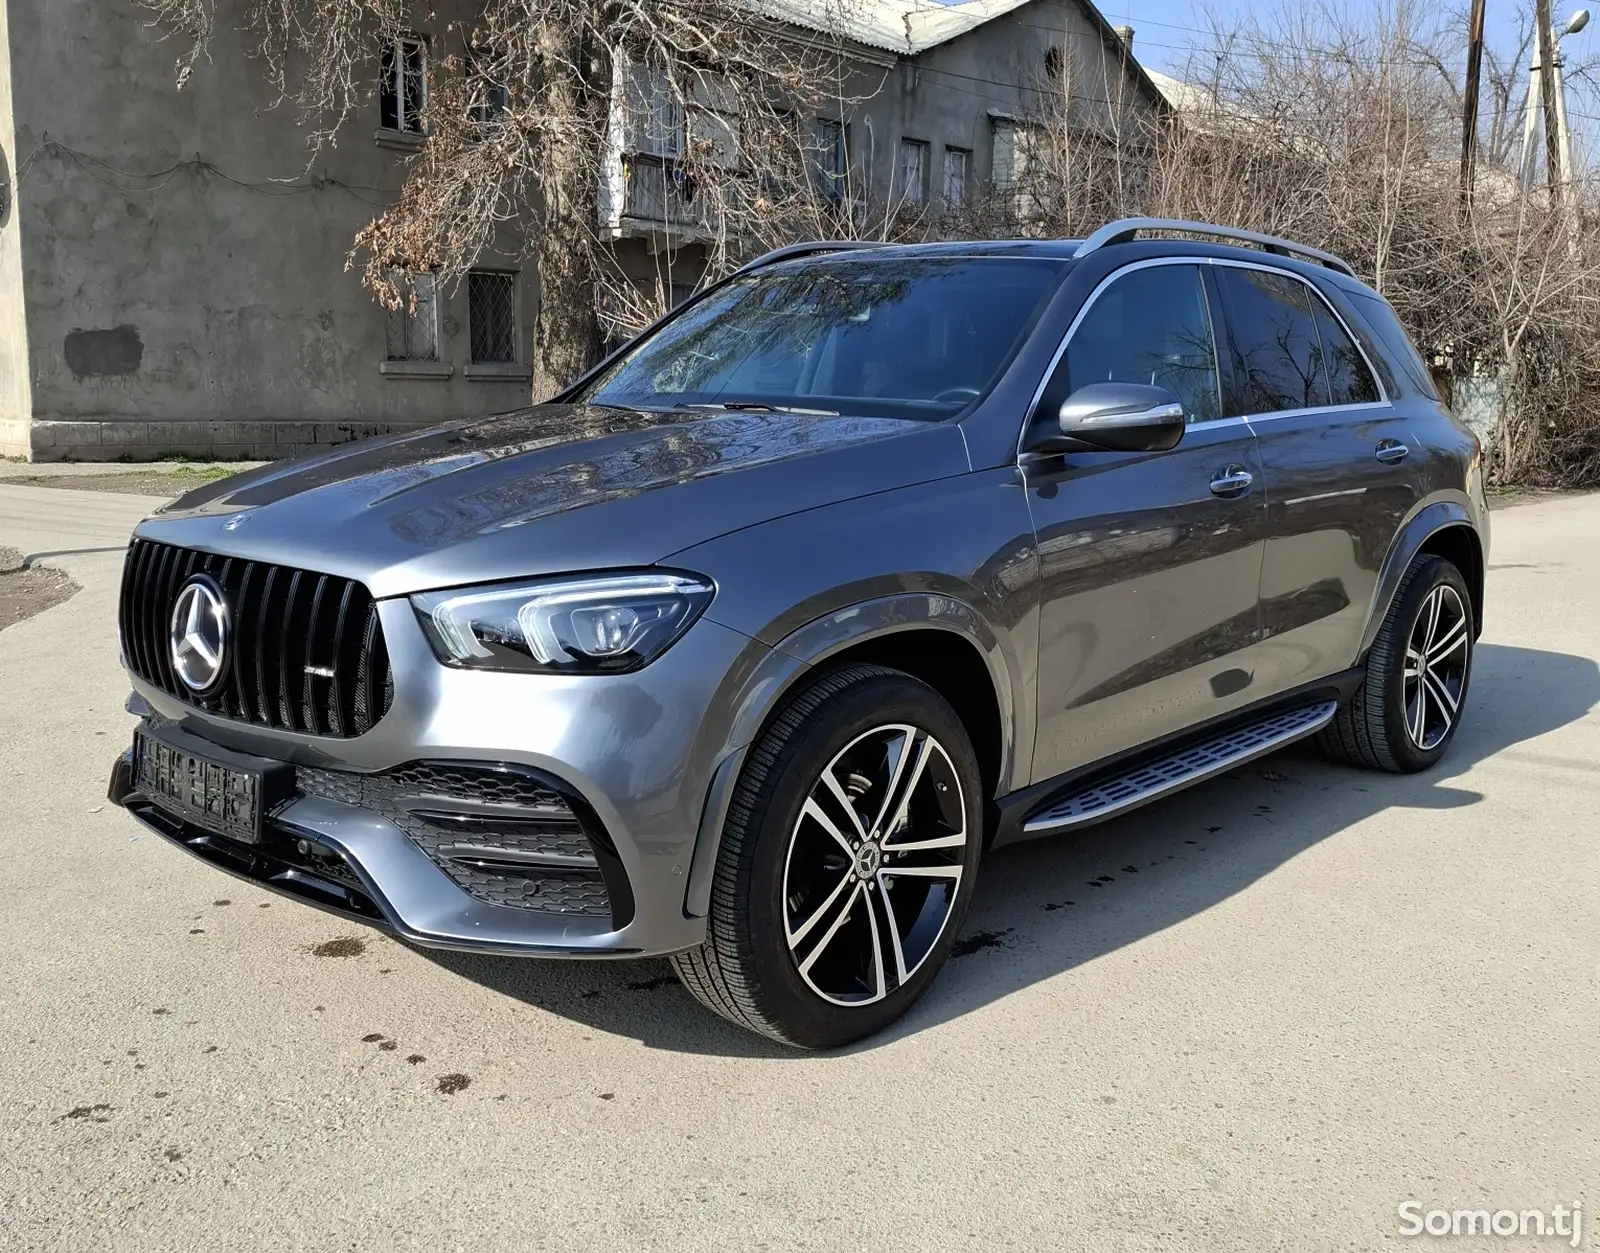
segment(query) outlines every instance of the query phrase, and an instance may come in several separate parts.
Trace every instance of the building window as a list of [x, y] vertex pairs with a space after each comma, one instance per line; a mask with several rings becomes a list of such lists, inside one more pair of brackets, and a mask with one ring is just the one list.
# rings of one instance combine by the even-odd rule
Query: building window
[[627, 96], [628, 150], [633, 153], [675, 159], [683, 154], [684, 111], [682, 100], [665, 66], [638, 63], [627, 65]]
[[836, 201], [843, 199], [846, 191], [848, 172], [848, 126], [834, 119], [815, 119], [812, 129], [812, 149], [818, 190], [826, 198]]
[[426, 42], [418, 36], [393, 38], [386, 44], [383, 52], [380, 97], [380, 120], [383, 127], [391, 130], [415, 134], [422, 134], [422, 117], [426, 106], [427, 86]]
[[965, 204], [967, 196], [968, 175], [970, 162], [970, 151], [946, 146], [943, 157], [943, 200], [948, 207], [956, 208]]
[[742, 162], [742, 142], [739, 100], [729, 79], [725, 76], [696, 71], [689, 92], [687, 132], [692, 154], [698, 161], [727, 168], [738, 168]]
[[925, 203], [927, 196], [928, 160], [928, 144], [924, 141], [902, 138], [900, 146], [899, 177], [904, 203], [919, 206]]
[[992, 179], [997, 188], [1009, 189], [1015, 187], [1022, 179], [1026, 172], [1027, 158], [1027, 146], [1023, 128], [1014, 122], [997, 120], [993, 127]]
[[427, 273], [414, 273], [399, 276], [394, 280], [401, 295], [400, 306], [389, 311], [387, 331], [387, 359], [401, 361], [439, 361], [439, 313], [436, 277]]
[[476, 80], [473, 100], [469, 108], [472, 138], [476, 140], [487, 138], [504, 120], [509, 110], [509, 89], [502, 80], [504, 59], [488, 49], [474, 46], [467, 53], [467, 70]]
[[1039, 206], [1032, 192], [1034, 155], [1037, 133], [1034, 128], [1011, 120], [996, 120], [994, 124], [991, 175], [994, 188], [1022, 218], [1034, 216]]
[[517, 362], [517, 280], [514, 272], [472, 271], [467, 274], [467, 286], [471, 363], [476, 364], [513, 364]]

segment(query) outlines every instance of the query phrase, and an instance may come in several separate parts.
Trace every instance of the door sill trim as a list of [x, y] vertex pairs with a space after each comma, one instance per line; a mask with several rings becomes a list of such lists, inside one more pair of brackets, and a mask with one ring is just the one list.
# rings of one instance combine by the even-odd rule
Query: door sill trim
[[1334, 717], [1339, 702], [1327, 699], [1279, 712], [1235, 726], [1090, 785], [1049, 800], [1022, 823], [1022, 837], [1055, 833], [1091, 825], [1151, 802], [1316, 733]]

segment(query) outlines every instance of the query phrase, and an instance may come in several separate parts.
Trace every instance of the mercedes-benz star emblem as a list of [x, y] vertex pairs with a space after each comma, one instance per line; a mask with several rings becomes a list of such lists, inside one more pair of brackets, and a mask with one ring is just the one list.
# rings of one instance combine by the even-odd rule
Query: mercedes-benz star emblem
[[224, 673], [229, 623], [228, 607], [221, 586], [208, 575], [196, 574], [181, 587], [174, 605], [170, 629], [170, 647], [173, 666], [180, 680], [191, 690], [200, 693], [212, 687]]

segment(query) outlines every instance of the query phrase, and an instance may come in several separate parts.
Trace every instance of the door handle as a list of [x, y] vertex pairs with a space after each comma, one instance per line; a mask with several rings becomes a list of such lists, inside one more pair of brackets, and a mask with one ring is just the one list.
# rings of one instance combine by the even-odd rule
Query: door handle
[[1210, 492], [1219, 497], [1229, 498], [1241, 495], [1253, 484], [1253, 477], [1243, 466], [1231, 465], [1220, 472], [1210, 481]]
[[1379, 462], [1387, 464], [1396, 463], [1406, 458], [1409, 452], [1409, 448], [1398, 440], [1390, 439], [1384, 439], [1379, 442], [1375, 451], [1375, 457]]

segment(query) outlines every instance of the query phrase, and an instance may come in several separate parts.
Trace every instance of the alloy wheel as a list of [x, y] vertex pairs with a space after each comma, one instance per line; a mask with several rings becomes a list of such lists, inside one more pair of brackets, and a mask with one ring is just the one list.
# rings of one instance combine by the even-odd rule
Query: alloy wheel
[[1433, 589], [1425, 599], [1407, 642], [1403, 674], [1403, 697], [1407, 735], [1423, 752], [1435, 748], [1449, 735], [1455, 723], [1466, 684], [1471, 649], [1468, 614], [1456, 588], [1444, 582]]
[[865, 731], [834, 756], [810, 790], [791, 834], [784, 867], [783, 904], [785, 939], [800, 976], [813, 992], [835, 1005], [858, 1006], [879, 1002], [914, 977], [936, 947], [951, 917], [967, 861], [969, 833], [962, 784], [948, 753], [935, 737], [912, 725], [892, 724]]

